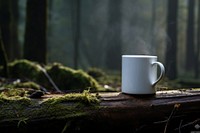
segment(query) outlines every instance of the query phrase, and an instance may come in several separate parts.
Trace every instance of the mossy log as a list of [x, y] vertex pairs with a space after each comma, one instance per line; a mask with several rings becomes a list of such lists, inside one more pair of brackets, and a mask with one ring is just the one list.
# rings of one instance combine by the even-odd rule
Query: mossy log
[[[100, 101], [98, 104], [89, 105], [85, 104], [80, 106], [75, 102], [62, 102], [58, 104], [49, 105], [48, 108], [43, 109], [43, 112], [37, 113], [33, 116], [28, 118], [20, 117], [19, 116], [23, 116], [20, 111], [15, 110], [16, 118], [5, 119], [0, 119], [0, 131], [11, 132], [39, 132], [43, 131], [47, 132], [82, 132], [89, 131], [93, 132], [100, 131], [118, 131], [129, 132], [133, 133], [148, 132], [161, 132], [165, 133], [170, 132], [170, 133], [177, 132], [184, 132], [199, 131], [200, 115], [200, 90], [172, 90], [170, 91], [161, 91], [156, 93], [156, 95], [145, 96], [143, 95], [139, 96], [131, 95], [124, 94], [120, 92], [104, 93], [100, 93], [97, 95]], [[30, 116], [35, 114], [31, 110], [42, 108], [42, 104], [37, 106], [31, 106], [36, 109], [31, 109], [27, 106], [23, 113], [28, 113], [27, 110], [29, 110]], [[52, 108], [57, 110], [53, 113], [49, 111], [53, 109]], [[42, 99], [35, 99], [40, 103]], [[0, 109], [1, 111], [2, 105]]]

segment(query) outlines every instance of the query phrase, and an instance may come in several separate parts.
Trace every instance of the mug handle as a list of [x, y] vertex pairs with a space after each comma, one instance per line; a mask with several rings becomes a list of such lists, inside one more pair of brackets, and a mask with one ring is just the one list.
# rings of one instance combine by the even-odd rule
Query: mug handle
[[160, 75], [156, 81], [151, 85], [154, 86], [164, 77], [165, 73], [165, 68], [163, 64], [159, 62], [153, 62], [152, 65], [158, 65], [159, 66], [161, 71], [160, 70]]

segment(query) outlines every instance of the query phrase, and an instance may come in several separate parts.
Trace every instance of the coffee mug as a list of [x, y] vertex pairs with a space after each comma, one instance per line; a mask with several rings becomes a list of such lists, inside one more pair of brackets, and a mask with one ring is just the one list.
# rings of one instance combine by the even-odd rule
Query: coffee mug
[[[164, 77], [165, 71], [164, 65], [160, 62], [157, 61], [157, 56], [147, 55], [122, 55], [122, 84], [121, 89], [122, 93], [133, 94], [156, 94], [155, 85]], [[160, 73], [158, 77], [157, 76], [157, 66], [161, 67], [160, 68]]]

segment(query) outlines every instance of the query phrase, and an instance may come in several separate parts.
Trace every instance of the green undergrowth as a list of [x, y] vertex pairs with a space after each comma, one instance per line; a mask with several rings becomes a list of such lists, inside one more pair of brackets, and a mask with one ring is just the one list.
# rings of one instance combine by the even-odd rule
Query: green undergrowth
[[107, 71], [99, 68], [93, 67], [92, 67], [87, 70], [87, 73], [91, 76], [96, 80], [98, 81], [98, 83], [103, 87], [99, 89], [99, 91], [104, 92], [115, 92], [120, 90], [121, 84], [121, 74], [118, 72]]
[[[55, 85], [54, 87], [51, 81], [51, 79], [54, 83], [60, 90], [65, 91], [76, 90], [77, 92], [81, 92], [84, 90], [90, 89], [92, 91], [97, 91], [100, 87], [99, 83], [91, 76], [86, 72], [80, 69], [81, 70], [76, 70], [71, 68], [55, 62], [51, 64], [48, 64], [42, 67], [36, 62], [31, 61], [24, 59], [19, 59], [21, 60], [16, 60], [8, 64], [9, 78], [14, 79], [19, 79], [22, 81], [31, 81], [36, 83], [50, 91], [55, 90]], [[2, 74], [2, 66], [0, 66], [0, 77]]]
[[195, 89], [195, 90], [200, 88], [200, 81], [199, 79], [183, 78], [178, 78], [174, 80], [170, 80], [166, 78], [165, 78], [159, 82], [156, 86], [156, 90], [158, 91], [167, 90], [185, 90], [183, 89], [188, 90]]
[[4, 87], [7, 88], [30, 88], [36, 90], [40, 90], [40, 86], [34, 82], [29, 81], [27, 82], [19, 82], [21, 81], [14, 83], [5, 85]]

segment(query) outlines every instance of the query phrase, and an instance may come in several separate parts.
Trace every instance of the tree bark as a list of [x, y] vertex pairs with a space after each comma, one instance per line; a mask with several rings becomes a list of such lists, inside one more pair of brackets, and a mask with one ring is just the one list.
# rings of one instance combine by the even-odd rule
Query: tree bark
[[19, 42], [18, 37], [18, 25], [19, 13], [18, 4], [19, 0], [13, 0], [15, 1], [11, 1], [11, 13], [12, 15], [11, 20], [12, 18], [11, 25], [11, 43], [13, 47], [11, 47], [12, 54], [11, 59], [12, 60], [21, 58], [21, 51]]
[[47, 0], [27, 0], [26, 17], [25, 39], [24, 44], [24, 58], [29, 60], [36, 61], [40, 63], [46, 64], [46, 60], [47, 56], [46, 50], [47, 46], [47, 35], [46, 31], [47, 29]]
[[2, 38], [1, 38], [4, 44], [4, 47], [8, 57], [8, 59], [9, 61], [12, 56], [12, 52], [11, 48], [12, 50], [11, 39], [11, 5], [10, 7], [11, 0], [0, 0], [0, 13], [1, 11], [0, 17], [1, 33]]
[[109, 16], [108, 21], [108, 36], [107, 46], [108, 46], [106, 50], [106, 64], [108, 69], [115, 70], [120, 70], [121, 68], [121, 55], [122, 51], [121, 49], [122, 41], [121, 37], [122, 32], [121, 28], [122, 22], [122, 5], [123, 1], [121, 0], [110, 0], [108, 6], [108, 12]]
[[73, 28], [74, 32], [74, 68], [77, 69], [78, 69], [79, 65], [78, 63], [79, 59], [79, 48], [80, 38], [81, 30], [80, 32], [81, 28], [81, 0], [76, 0], [74, 4], [73, 2], [71, 3], [76, 5], [74, 5], [76, 10], [75, 11], [75, 20], [73, 20], [75, 23], [74, 28], [73, 26], [74, 30]]
[[197, 17], [198, 15], [197, 19], [198, 17], [197, 22], [197, 38], [196, 36], [197, 40], [197, 49], [195, 57], [196, 57], [195, 60], [195, 64], [196, 62], [195, 67], [195, 78], [199, 78], [199, 62], [200, 48], [200, 1], [198, 1], [198, 13]]
[[177, 16], [178, 4], [178, 0], [168, 0], [168, 4], [167, 24], [167, 36], [168, 34], [167, 43], [166, 52], [165, 56], [166, 72], [166, 76], [171, 80], [176, 79], [177, 75]]
[[0, 65], [4, 66], [3, 67], [3, 71], [1, 76], [5, 77], [6, 79], [8, 76], [8, 65], [7, 61], [8, 63], [7, 55], [5, 50], [3, 41], [1, 33], [1, 29], [0, 32]]
[[194, 11], [195, 0], [188, 0], [188, 17], [187, 24], [186, 39], [187, 37], [186, 44], [186, 54], [185, 69], [188, 70], [194, 70], [194, 66], [195, 62], [194, 62], [195, 57], [194, 42], [194, 17], [195, 13], [194, 15], [195, 11], [194, 13], [195, 9]]

